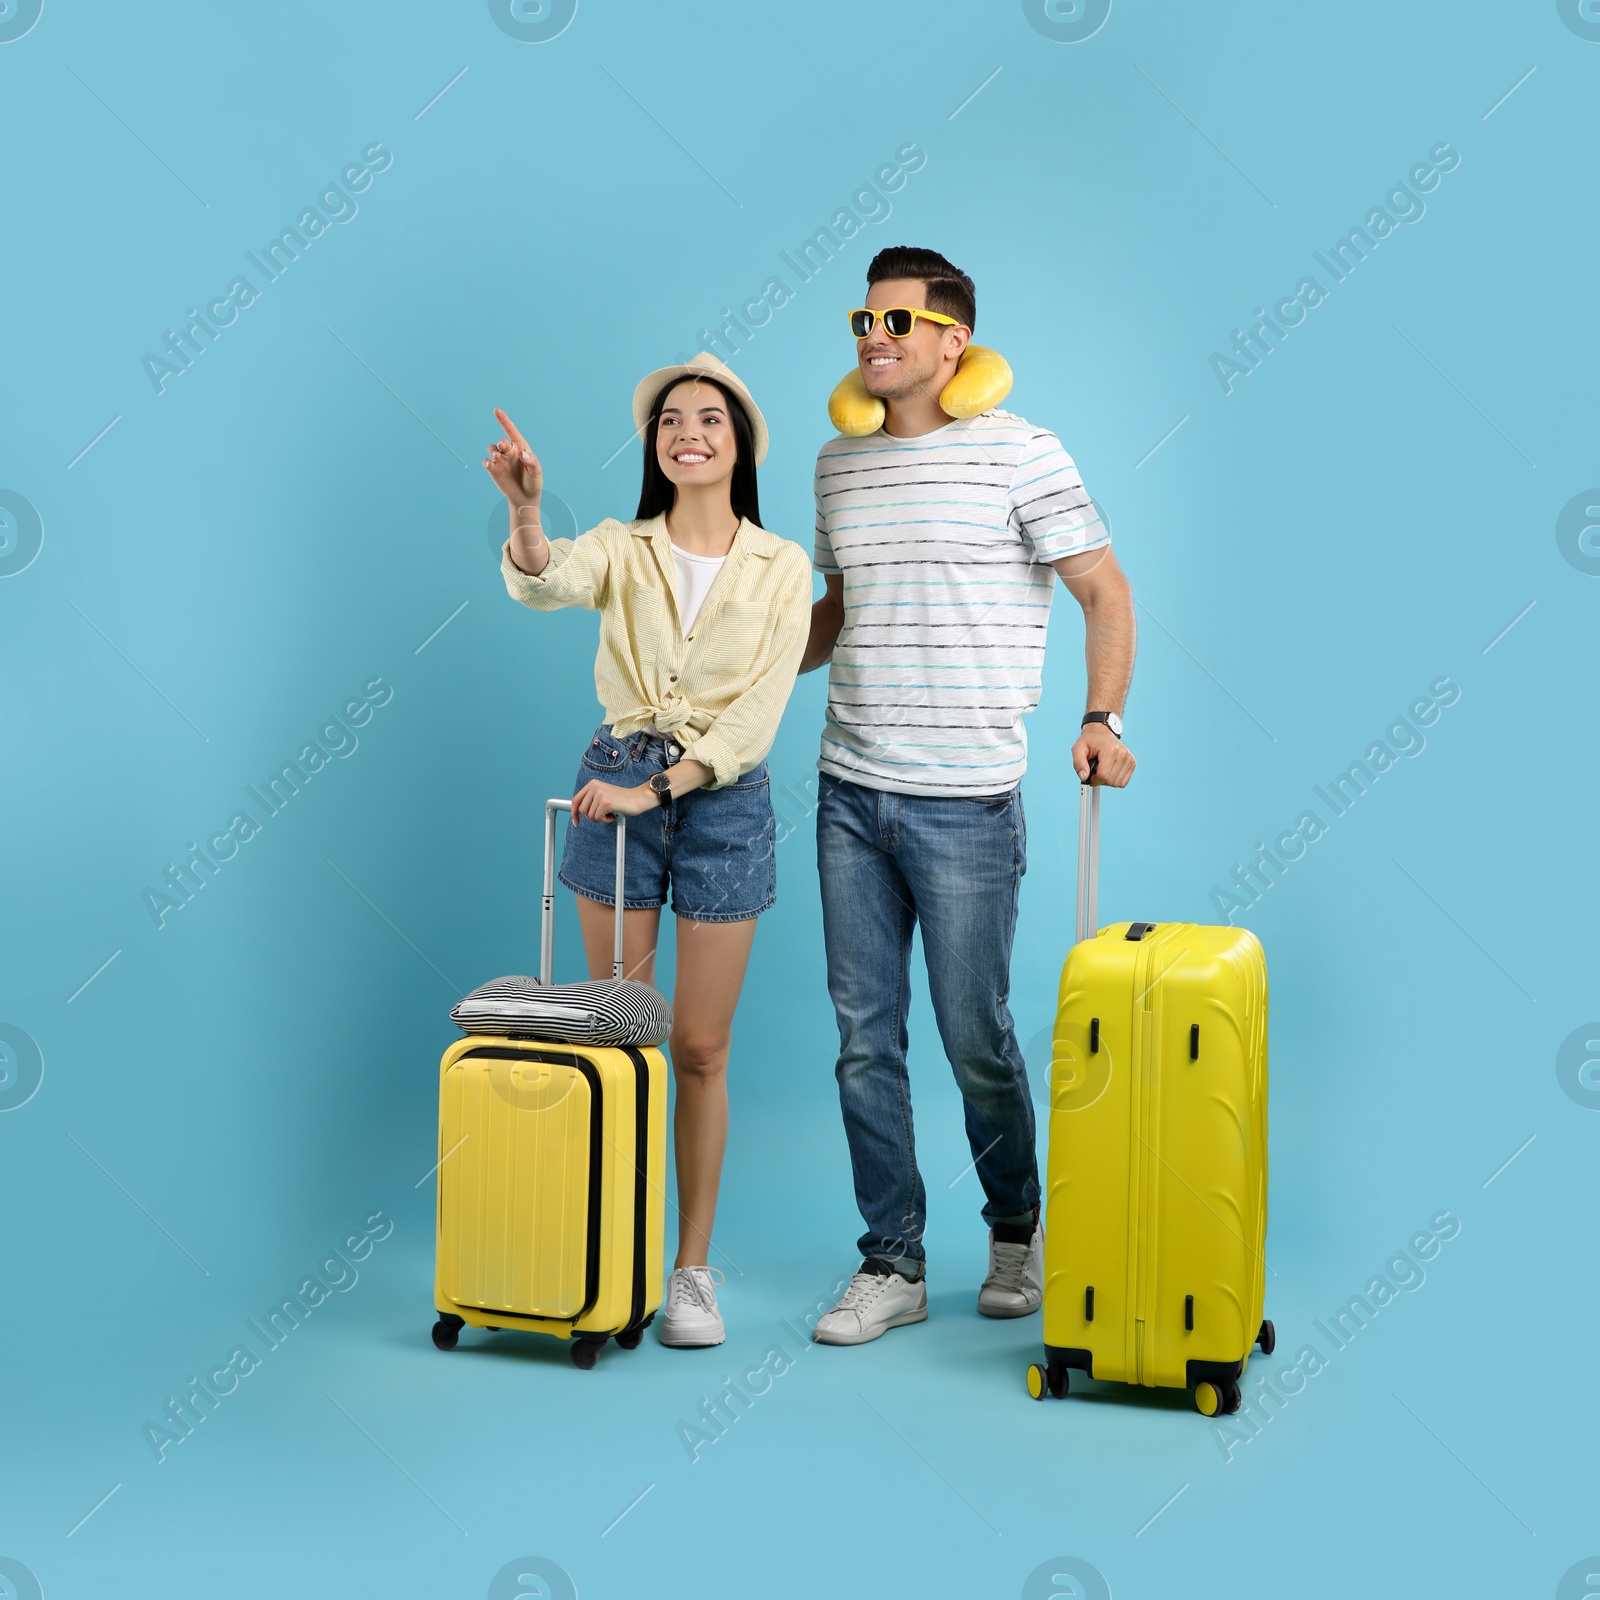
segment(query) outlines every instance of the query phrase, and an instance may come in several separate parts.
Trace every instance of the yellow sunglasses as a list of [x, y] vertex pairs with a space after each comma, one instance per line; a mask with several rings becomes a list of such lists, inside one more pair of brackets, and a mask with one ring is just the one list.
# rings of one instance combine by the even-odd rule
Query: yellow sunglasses
[[864, 339], [871, 334], [877, 321], [881, 317], [885, 334], [898, 340], [906, 337], [912, 332], [918, 317], [940, 325], [961, 326], [957, 319], [919, 308], [896, 307], [878, 311], [862, 307], [848, 312], [851, 334], [858, 339]]

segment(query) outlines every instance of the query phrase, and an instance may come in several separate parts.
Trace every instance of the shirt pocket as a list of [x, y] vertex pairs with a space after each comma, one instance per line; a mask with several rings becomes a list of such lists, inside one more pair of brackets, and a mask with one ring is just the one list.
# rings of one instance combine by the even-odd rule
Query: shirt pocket
[[697, 620], [695, 631], [699, 648], [697, 666], [702, 677], [720, 679], [740, 679], [753, 675], [764, 658], [775, 615], [775, 605], [771, 602], [728, 600], [709, 619]]

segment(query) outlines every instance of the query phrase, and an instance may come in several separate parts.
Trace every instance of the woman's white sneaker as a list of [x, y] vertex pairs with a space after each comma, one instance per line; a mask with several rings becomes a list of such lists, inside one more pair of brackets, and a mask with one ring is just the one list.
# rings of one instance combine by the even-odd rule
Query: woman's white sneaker
[[879, 1259], [865, 1260], [840, 1301], [814, 1324], [813, 1337], [817, 1343], [836, 1345], [854, 1345], [875, 1340], [891, 1328], [927, 1320], [927, 1288], [922, 1278], [912, 1283]]
[[995, 1318], [1011, 1318], [1025, 1316], [1039, 1309], [1042, 1302], [1042, 1230], [1036, 1225], [1028, 1244], [999, 1242], [991, 1229], [988, 1273], [980, 1291], [978, 1307], [981, 1314]]
[[715, 1286], [722, 1281], [721, 1273], [704, 1266], [675, 1268], [668, 1281], [660, 1335], [661, 1344], [671, 1347], [701, 1347], [718, 1345], [725, 1341], [725, 1330], [717, 1305]]

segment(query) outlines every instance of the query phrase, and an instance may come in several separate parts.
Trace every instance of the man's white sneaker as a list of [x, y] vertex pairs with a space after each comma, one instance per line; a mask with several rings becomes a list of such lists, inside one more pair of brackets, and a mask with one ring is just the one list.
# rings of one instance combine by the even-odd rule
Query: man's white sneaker
[[722, 1344], [725, 1339], [725, 1330], [717, 1305], [715, 1285], [721, 1281], [721, 1273], [704, 1265], [673, 1269], [668, 1283], [660, 1335], [661, 1344], [671, 1347], [702, 1347]]
[[1026, 1244], [998, 1242], [991, 1229], [988, 1274], [981, 1288], [978, 1303], [979, 1313], [992, 1318], [1013, 1318], [1028, 1315], [1039, 1309], [1042, 1302], [1042, 1230], [1036, 1226], [1030, 1242]]
[[819, 1318], [812, 1331], [815, 1342], [833, 1345], [854, 1345], [875, 1340], [889, 1329], [926, 1320], [928, 1313], [925, 1281], [910, 1282], [881, 1261], [869, 1259], [853, 1277], [847, 1291], [834, 1308]]

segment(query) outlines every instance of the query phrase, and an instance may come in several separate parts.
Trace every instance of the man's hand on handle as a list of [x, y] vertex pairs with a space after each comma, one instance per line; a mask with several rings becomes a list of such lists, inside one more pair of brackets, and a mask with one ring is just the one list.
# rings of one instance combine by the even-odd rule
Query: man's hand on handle
[[[1105, 724], [1096, 722], [1085, 725], [1071, 751], [1074, 768], [1081, 782], [1088, 781], [1097, 786], [1126, 787], [1136, 766], [1135, 758], [1122, 742]], [[1091, 778], [1090, 764], [1091, 757], [1098, 758]]]
[[[1050, 563], [1084, 611], [1087, 710], [1121, 715], [1133, 673], [1137, 627], [1131, 589], [1108, 544]], [[1078, 779], [1100, 786], [1126, 787], [1136, 766], [1133, 756], [1103, 721], [1085, 722], [1071, 752]], [[1097, 757], [1097, 766], [1091, 779], [1089, 759]]]

